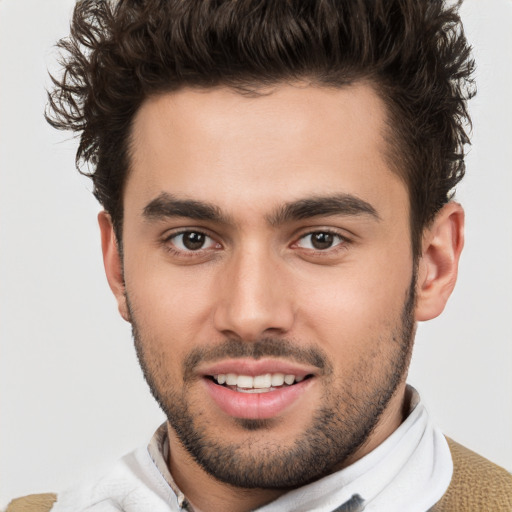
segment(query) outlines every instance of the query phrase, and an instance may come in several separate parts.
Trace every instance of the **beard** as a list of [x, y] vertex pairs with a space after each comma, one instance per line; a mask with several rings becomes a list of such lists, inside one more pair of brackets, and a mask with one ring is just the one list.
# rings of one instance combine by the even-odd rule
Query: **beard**
[[[163, 354], [151, 352], [147, 347], [152, 345], [140, 330], [127, 297], [131, 317], [133, 334], [138, 359], [152, 394], [167, 417], [170, 426], [185, 449], [204, 470], [219, 481], [242, 488], [287, 489], [299, 487], [333, 472], [343, 466], [345, 461], [367, 441], [398, 387], [405, 379], [409, 365], [414, 337], [415, 276], [414, 275], [401, 312], [388, 332], [378, 335], [372, 344], [372, 353], [361, 354], [357, 365], [341, 379], [334, 376], [333, 367], [324, 351], [316, 346], [302, 347], [287, 338], [263, 338], [255, 342], [228, 340], [218, 346], [192, 349], [182, 363], [183, 380], [181, 388], [171, 383]], [[229, 440], [229, 433], [218, 435], [212, 434], [212, 419], [206, 418], [204, 410], [194, 401], [189, 391], [196, 378], [194, 371], [198, 364], [223, 358], [242, 358], [258, 359], [264, 357], [279, 357], [316, 366], [324, 383], [322, 399], [307, 428], [291, 442], [281, 445], [272, 435], [272, 430], [282, 420], [275, 418], [261, 420], [232, 418], [236, 425], [248, 434], [242, 442]]]

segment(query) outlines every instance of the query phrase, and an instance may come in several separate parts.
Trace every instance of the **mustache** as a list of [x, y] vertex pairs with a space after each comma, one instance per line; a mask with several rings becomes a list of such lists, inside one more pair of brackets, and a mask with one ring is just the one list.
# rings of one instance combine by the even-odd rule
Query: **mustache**
[[324, 351], [315, 346], [302, 347], [287, 338], [273, 338], [267, 337], [259, 340], [250, 342], [237, 339], [229, 339], [218, 345], [210, 347], [199, 347], [194, 349], [188, 354], [183, 363], [183, 373], [185, 382], [193, 376], [198, 365], [213, 362], [224, 359], [248, 358], [257, 360], [265, 357], [284, 358], [297, 363], [310, 365], [319, 369], [321, 374], [328, 374], [333, 370]]

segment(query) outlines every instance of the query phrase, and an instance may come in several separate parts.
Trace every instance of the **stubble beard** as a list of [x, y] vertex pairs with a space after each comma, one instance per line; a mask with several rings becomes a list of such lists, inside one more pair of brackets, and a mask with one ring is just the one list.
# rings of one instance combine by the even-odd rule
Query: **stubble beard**
[[[228, 357], [247, 357], [282, 356], [302, 360], [309, 357], [311, 362], [323, 361], [326, 384], [322, 405], [312, 419], [310, 425], [291, 445], [281, 446], [275, 441], [260, 442], [263, 438], [271, 439], [271, 431], [275, 420], [235, 419], [237, 425], [248, 432], [246, 441], [235, 443], [212, 435], [208, 428], [209, 422], [199, 407], [194, 408], [187, 395], [189, 384], [185, 375], [191, 372], [191, 360], [197, 359], [200, 352], [192, 353], [183, 369], [184, 383], [182, 389], [173, 389], [167, 384], [161, 358], [147, 352], [145, 342], [131, 311], [132, 329], [138, 359], [152, 394], [166, 415], [170, 426], [185, 449], [205, 471], [220, 481], [242, 488], [288, 489], [304, 485], [336, 470], [368, 439], [398, 387], [404, 381], [410, 361], [415, 329], [414, 313], [415, 297], [415, 280], [414, 275], [399, 320], [387, 339], [375, 339], [375, 352], [361, 358], [359, 366], [341, 382], [329, 378], [330, 365], [324, 353], [315, 347], [299, 351], [289, 340], [265, 339], [252, 343], [229, 340], [220, 349]], [[387, 345], [388, 353], [380, 347]], [[255, 437], [261, 431], [261, 439]]]

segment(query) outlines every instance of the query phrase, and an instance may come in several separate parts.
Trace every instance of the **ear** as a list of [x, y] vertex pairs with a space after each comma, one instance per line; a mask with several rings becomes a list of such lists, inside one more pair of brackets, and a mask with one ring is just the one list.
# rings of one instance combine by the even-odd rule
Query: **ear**
[[416, 321], [425, 321], [435, 318], [442, 312], [455, 285], [457, 277], [459, 260], [464, 243], [464, 212], [460, 204], [451, 201], [439, 211], [431, 225], [424, 232], [422, 243], [422, 254], [419, 261], [417, 285], [417, 300], [415, 314]]
[[126, 300], [124, 279], [123, 275], [122, 262], [118, 245], [110, 215], [104, 211], [98, 213], [98, 219], [101, 235], [101, 239], [104, 267], [109, 285], [117, 301], [120, 314], [126, 321], [131, 322]]

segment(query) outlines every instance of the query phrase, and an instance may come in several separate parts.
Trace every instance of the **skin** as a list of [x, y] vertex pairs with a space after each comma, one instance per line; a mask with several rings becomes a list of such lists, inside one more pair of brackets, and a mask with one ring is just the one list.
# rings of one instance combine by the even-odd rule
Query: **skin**
[[[390, 168], [385, 139], [387, 109], [368, 83], [338, 89], [281, 84], [261, 97], [247, 97], [225, 88], [206, 90], [185, 89], [146, 100], [134, 118], [132, 164], [124, 191], [123, 263], [120, 256], [109, 216], [103, 212], [99, 217], [106, 274], [123, 318], [135, 325], [139, 353], [149, 381], [169, 404], [178, 399], [186, 402], [195, 427], [220, 447], [236, 445], [241, 461], [258, 460], [275, 451], [286, 454], [311, 426], [321, 407], [332, 407], [349, 417], [353, 413], [346, 390], [363, 401], [378, 388], [389, 384], [399, 352], [407, 354], [394, 391], [365, 440], [335, 464], [322, 470], [324, 475], [354, 462], [378, 446], [401, 424], [406, 403], [405, 380], [412, 339], [400, 339], [403, 315], [415, 269], [411, 250], [408, 191], [404, 183]], [[285, 340], [298, 350], [314, 349], [325, 356], [328, 370], [322, 371], [294, 360], [293, 356], [264, 357], [303, 365], [313, 376], [295, 401], [265, 423], [249, 425], [221, 410], [206, 390], [201, 372], [209, 363], [200, 363], [188, 374], [184, 365], [193, 350], [213, 350], [229, 341], [245, 346], [256, 346], [262, 339]], [[434, 318], [442, 311], [455, 283], [459, 256], [463, 245], [463, 210], [457, 203], [448, 203], [424, 233], [415, 286], [416, 299], [411, 315], [416, 322]], [[220, 480], [198, 464], [169, 423], [170, 468], [176, 482], [192, 504], [203, 510], [249, 510], [275, 499], [286, 490], [264, 488], [242, 489]], [[282, 215], [286, 205], [308, 198], [334, 197], [355, 198], [370, 206], [373, 213], [345, 210], [298, 218]], [[148, 205], [165, 202], [171, 197], [212, 205], [222, 218], [202, 219], [163, 214], [160, 207], [148, 216]], [[209, 235], [201, 250], [187, 251], [179, 234], [184, 229]], [[311, 233], [334, 233], [332, 246], [318, 251], [311, 246]]]

